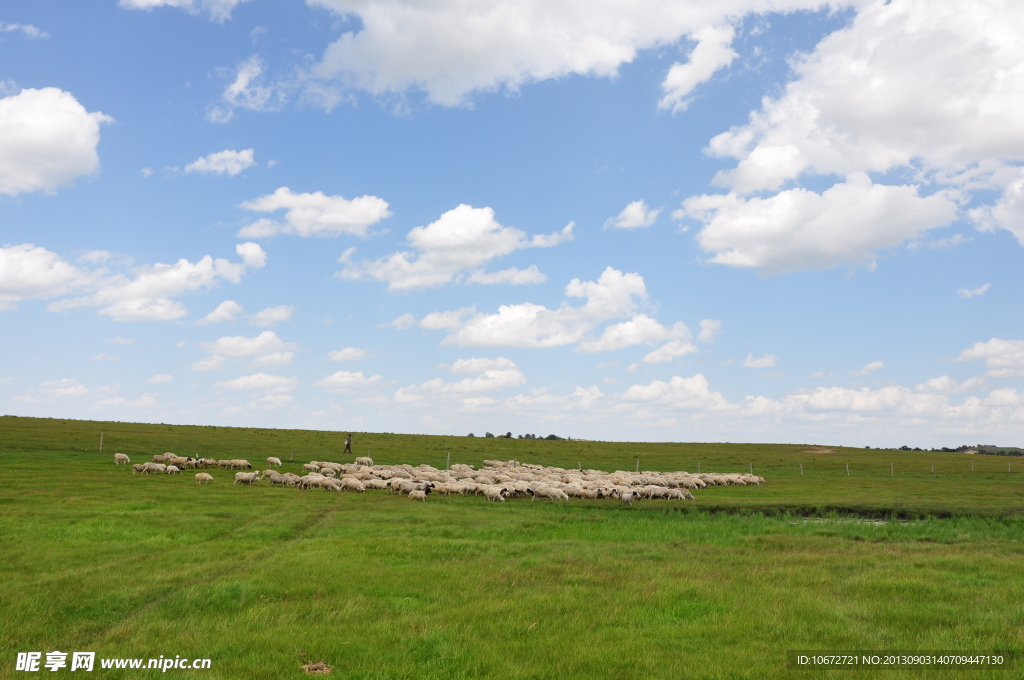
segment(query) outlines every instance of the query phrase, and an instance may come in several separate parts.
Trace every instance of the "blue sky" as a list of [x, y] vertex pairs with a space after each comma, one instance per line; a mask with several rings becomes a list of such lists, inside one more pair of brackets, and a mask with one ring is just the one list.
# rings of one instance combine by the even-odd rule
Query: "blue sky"
[[506, 431], [613, 440], [754, 441], [871, 445], [953, 446], [965, 443], [1019, 444], [1024, 434], [1024, 331], [1020, 315], [1021, 245], [1024, 240], [1024, 129], [1016, 114], [1024, 103], [1024, 11], [1011, 2], [819, 2], [804, 0], [704, 2], [415, 2], [402, 0], [113, 0], [100, 3], [8, 2], [0, 15], [0, 399], [3, 413], [117, 420], [462, 434]]

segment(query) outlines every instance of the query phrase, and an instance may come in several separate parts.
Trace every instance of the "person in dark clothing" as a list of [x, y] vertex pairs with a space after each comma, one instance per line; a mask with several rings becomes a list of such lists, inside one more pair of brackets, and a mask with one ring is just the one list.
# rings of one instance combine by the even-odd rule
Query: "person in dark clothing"
[[343, 453], [347, 453], [352, 454], [351, 446], [352, 436], [350, 432], [345, 441], [345, 448]]

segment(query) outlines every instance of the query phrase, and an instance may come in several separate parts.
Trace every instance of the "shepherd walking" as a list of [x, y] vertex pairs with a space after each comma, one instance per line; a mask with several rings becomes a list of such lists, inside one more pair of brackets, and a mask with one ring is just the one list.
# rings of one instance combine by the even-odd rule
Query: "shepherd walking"
[[351, 446], [352, 438], [351, 433], [349, 433], [345, 441], [345, 448], [343, 453], [347, 453], [351, 454], [352, 452]]

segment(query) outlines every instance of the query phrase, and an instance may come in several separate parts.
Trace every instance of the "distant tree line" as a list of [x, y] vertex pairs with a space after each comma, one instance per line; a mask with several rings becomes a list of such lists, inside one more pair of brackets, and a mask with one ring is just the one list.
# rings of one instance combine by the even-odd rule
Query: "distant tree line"
[[[532, 439], [557, 440], [565, 440], [566, 438], [554, 434], [550, 434], [545, 437], [541, 437], [535, 434], [521, 434], [514, 437], [521, 439]], [[510, 439], [514, 438], [511, 432], [507, 432], [506, 434], [497, 436], [490, 432], [486, 432], [484, 436], [486, 438], [505, 438]], [[475, 437], [476, 435], [472, 432], [467, 435], [467, 437]]]

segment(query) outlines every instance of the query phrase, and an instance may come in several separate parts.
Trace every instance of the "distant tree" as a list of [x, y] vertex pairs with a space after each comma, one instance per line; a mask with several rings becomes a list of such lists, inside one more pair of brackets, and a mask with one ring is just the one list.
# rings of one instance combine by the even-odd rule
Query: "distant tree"
[[505, 438], [509, 438], [510, 439], [512, 438], [512, 434], [511, 432], [507, 432], [507, 433], [505, 436]]
[[468, 434], [467, 437], [475, 437], [474, 432], [473, 434], [472, 432]]
[[494, 438], [494, 436], [492, 433], [488, 432], [485, 433], [485, 438]]

